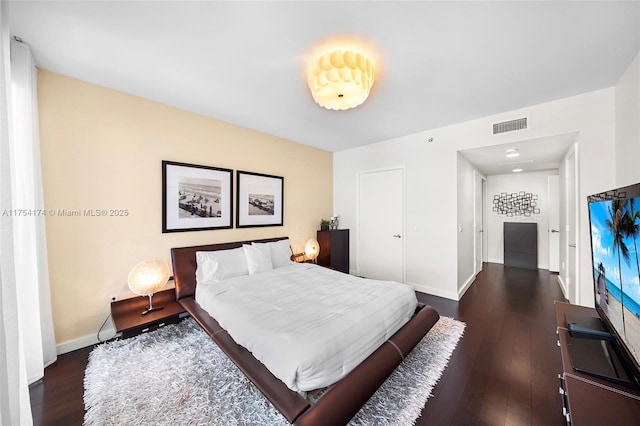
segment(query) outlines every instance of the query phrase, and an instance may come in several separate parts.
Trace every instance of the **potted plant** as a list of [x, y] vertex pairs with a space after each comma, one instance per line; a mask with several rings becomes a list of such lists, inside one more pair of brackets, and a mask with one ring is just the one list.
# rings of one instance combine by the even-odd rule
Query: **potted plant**
[[328, 230], [331, 224], [330, 220], [322, 219], [321, 218], [320, 226], [320, 230], [324, 230], [322, 231]]

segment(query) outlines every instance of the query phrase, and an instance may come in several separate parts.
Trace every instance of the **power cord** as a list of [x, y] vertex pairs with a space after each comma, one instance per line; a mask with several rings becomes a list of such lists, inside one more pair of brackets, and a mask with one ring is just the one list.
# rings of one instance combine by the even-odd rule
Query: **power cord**
[[111, 317], [111, 313], [109, 313], [109, 314], [102, 324], [97, 334], [97, 339], [99, 344], [107, 342], [115, 339], [115, 337], [119, 334], [117, 333], [113, 336], [110, 338], [105, 340], [101, 340], [100, 335], [100, 334], [102, 331], [107, 322]]

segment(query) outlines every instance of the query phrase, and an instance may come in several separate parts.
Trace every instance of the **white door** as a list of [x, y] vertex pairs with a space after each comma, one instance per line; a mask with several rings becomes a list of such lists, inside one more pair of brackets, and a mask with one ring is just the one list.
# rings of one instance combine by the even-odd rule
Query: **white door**
[[474, 172], [474, 270], [477, 275], [482, 269], [483, 263], [483, 253], [484, 229], [483, 225], [484, 211], [484, 185], [485, 181], [483, 177], [476, 172]]
[[359, 173], [358, 178], [358, 221], [357, 244], [357, 265], [358, 275], [369, 278], [404, 282], [404, 168]]
[[566, 249], [567, 269], [567, 296], [570, 302], [575, 304], [578, 303], [579, 292], [579, 288], [577, 284], [578, 277], [577, 268], [577, 234], [576, 230], [577, 222], [577, 204], [576, 200], [577, 196], [576, 176], [577, 170], [576, 149], [574, 144], [574, 148], [568, 153], [565, 160], [566, 164], [567, 205], [566, 230], [566, 237], [567, 245]]
[[559, 203], [560, 198], [559, 194], [559, 176], [548, 176], [548, 210], [549, 214], [548, 219], [549, 260], [549, 271], [554, 272], [559, 272], [560, 244], [560, 224], [559, 220], [560, 216]]

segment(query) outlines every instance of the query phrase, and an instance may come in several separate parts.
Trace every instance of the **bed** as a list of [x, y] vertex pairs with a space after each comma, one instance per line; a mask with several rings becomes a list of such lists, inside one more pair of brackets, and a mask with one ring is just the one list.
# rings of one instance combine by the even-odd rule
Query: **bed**
[[[329, 371], [344, 369], [338, 376], [320, 377], [317, 372], [301, 374], [303, 381], [289, 380], [292, 375], [281, 372], [264, 358], [264, 350], [280, 347], [283, 341], [294, 342], [284, 353], [297, 352], [298, 347], [312, 347], [311, 354], [319, 353], [320, 346], [333, 347], [329, 345], [313, 346], [314, 341], [295, 339], [288, 329], [263, 342], [263, 352], [250, 341], [246, 342], [238, 330], [254, 328], [257, 320], [250, 317], [264, 308], [259, 303], [249, 301], [248, 294], [257, 293], [259, 302], [269, 291], [267, 284], [257, 287], [255, 281], [239, 277], [216, 281], [216, 285], [211, 285], [201, 276], [203, 267], [197, 268], [196, 257], [216, 252], [215, 256], [229, 254], [245, 245], [265, 246], [269, 243], [284, 243], [287, 237], [177, 248], [171, 250], [176, 296], [179, 302], [248, 378], [283, 415], [289, 422], [299, 425], [346, 424], [438, 320], [439, 316], [433, 308], [420, 304], [410, 305], [409, 315], [384, 321], [387, 328], [370, 339], [375, 347], [363, 356], [356, 350], [356, 355], [346, 354], [343, 366], [331, 367]], [[289, 284], [289, 291], [312, 279], [306, 273], [334, 280], [337, 286], [350, 286], [349, 281], [358, 278], [312, 265], [285, 265], [274, 273], [266, 272], [260, 274], [260, 279], [267, 283], [279, 274], [295, 275], [299, 277], [296, 285]], [[306, 391], [323, 386], [332, 382], [318, 399], [306, 397]], [[274, 323], [281, 328], [286, 324], [301, 325], [300, 319], [290, 321], [278, 315]], [[242, 305], [216, 305], [210, 301], [226, 298]], [[300, 287], [300, 293], [292, 296], [297, 301], [305, 291], [316, 291], [311, 287]], [[313, 359], [304, 365], [323, 364], [325, 360]], [[388, 288], [384, 286], [380, 291], [386, 300]], [[398, 304], [412, 303], [401, 296]], [[270, 307], [279, 301], [264, 302], [264, 306]], [[318, 302], [323, 297], [315, 294], [311, 298]], [[286, 307], [281, 310], [288, 315], [293, 309]], [[322, 310], [330, 305], [317, 302]], [[363, 303], [351, 296], [351, 303]], [[333, 360], [335, 354], [326, 356], [326, 360]], [[359, 329], [357, 336], [365, 334]], [[370, 298], [361, 292], [363, 299]], [[322, 335], [321, 341], [325, 342], [326, 336]], [[244, 347], [250, 347], [255, 355]], [[209, 286], [214, 289], [212, 296]], [[282, 378], [276, 377], [269, 369]], [[298, 367], [297, 371], [307, 371]], [[243, 299], [248, 299], [244, 306]]]

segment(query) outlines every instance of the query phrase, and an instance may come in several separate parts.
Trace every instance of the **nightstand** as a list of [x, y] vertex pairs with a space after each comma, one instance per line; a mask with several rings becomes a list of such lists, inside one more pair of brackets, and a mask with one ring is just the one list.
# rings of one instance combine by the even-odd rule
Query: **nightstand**
[[290, 260], [296, 263], [303, 263], [307, 262], [307, 260], [305, 254], [306, 253], [295, 253], [291, 255]]
[[169, 289], [153, 294], [153, 306], [163, 306], [162, 310], [153, 311], [145, 315], [140, 314], [148, 307], [149, 301], [148, 297], [139, 296], [120, 300], [111, 303], [111, 313], [116, 332], [122, 333], [122, 338], [128, 338], [146, 332], [154, 330], [165, 325], [176, 323], [188, 315], [182, 305], [175, 300], [175, 289]]
[[296, 253], [298, 254], [293, 254], [290, 258], [293, 262], [298, 263], [316, 263], [311, 259], [307, 259], [305, 253]]

